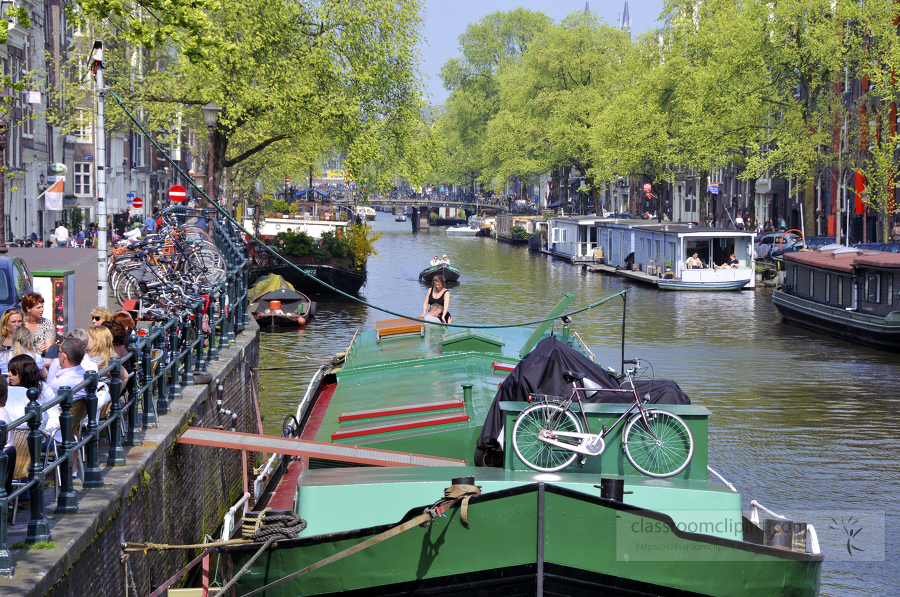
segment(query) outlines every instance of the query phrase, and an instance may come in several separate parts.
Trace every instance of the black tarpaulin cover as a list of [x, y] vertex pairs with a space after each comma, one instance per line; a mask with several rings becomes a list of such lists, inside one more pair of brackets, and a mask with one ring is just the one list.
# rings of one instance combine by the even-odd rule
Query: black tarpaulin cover
[[[530, 394], [543, 394], [559, 396], [569, 396], [572, 387], [563, 380], [563, 371], [583, 372], [587, 374], [582, 387], [591, 387], [616, 389], [620, 387], [616, 379], [584, 355], [552, 337], [548, 337], [538, 343], [534, 350], [524, 357], [501, 385], [487, 414], [477, 446], [481, 450], [500, 450], [498, 439], [505, 421], [498, 404], [503, 401], [527, 401]], [[658, 404], [690, 404], [690, 399], [673, 380], [644, 380], [636, 382], [637, 390], [643, 398], [649, 395], [647, 402]], [[585, 402], [628, 403], [633, 400], [631, 393], [605, 392], [585, 392], [581, 399]]]

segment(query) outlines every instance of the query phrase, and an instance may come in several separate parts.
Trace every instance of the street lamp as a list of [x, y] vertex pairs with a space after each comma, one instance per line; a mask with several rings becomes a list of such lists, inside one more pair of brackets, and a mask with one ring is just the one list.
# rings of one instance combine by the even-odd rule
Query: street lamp
[[208, 174], [207, 189], [208, 201], [206, 207], [211, 208], [210, 204], [214, 199], [214, 190], [213, 137], [220, 109], [214, 103], [210, 102], [201, 109], [208, 131], [209, 144], [208, 147]]
[[6, 156], [5, 152], [6, 148], [11, 104], [7, 103], [8, 94], [5, 91], [0, 94], [0, 100], [3, 104], [0, 108], [3, 111], [0, 115], [0, 254], [4, 254], [8, 252], [8, 248], [6, 245], [6, 226], [5, 203], [5, 174]]

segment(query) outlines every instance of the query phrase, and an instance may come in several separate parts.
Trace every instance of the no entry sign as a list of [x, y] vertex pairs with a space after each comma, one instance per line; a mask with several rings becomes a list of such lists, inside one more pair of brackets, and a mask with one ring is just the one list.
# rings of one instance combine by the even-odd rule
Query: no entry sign
[[168, 194], [170, 199], [175, 202], [183, 202], [186, 198], [186, 190], [183, 186], [179, 185], [174, 185], [169, 189]]
[[135, 208], [141, 208], [143, 204], [142, 199], [139, 197], [135, 197], [132, 202], [132, 206]]

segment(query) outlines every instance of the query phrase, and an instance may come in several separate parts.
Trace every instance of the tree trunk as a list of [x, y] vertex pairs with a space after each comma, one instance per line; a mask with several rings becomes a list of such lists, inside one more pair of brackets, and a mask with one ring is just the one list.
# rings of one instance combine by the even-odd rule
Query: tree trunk
[[815, 229], [815, 173], [814, 168], [810, 168], [810, 171], [804, 183], [803, 211], [804, 237], [809, 237], [816, 236]]
[[696, 189], [696, 193], [698, 198], [698, 217], [701, 227], [709, 223], [709, 207], [708, 188], [709, 174], [707, 170], [702, 170], [700, 176], [700, 180]]
[[752, 231], [756, 229], [758, 223], [756, 220], [756, 208], [755, 204], [756, 186], [756, 178], [755, 176], [748, 180], [748, 212], [753, 228], [748, 228]]

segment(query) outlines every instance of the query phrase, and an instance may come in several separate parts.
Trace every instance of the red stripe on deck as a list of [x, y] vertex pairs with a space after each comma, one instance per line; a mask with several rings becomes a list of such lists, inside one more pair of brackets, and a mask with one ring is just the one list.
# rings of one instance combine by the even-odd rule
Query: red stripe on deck
[[[290, 463], [287, 470], [270, 498], [268, 506], [274, 509], [283, 510], [292, 510], [296, 491], [297, 480], [301, 472], [308, 468], [309, 457], [302, 457]], [[326, 413], [338, 384], [332, 383], [324, 386], [308, 418], [307, 423], [301, 434], [300, 439], [313, 441], [324, 420]]]
[[401, 419], [402, 422], [358, 429], [353, 429], [334, 432], [331, 436], [332, 440], [336, 440], [378, 434], [387, 433], [405, 430], [442, 425], [451, 423], [468, 421], [471, 418], [464, 412], [460, 414], [440, 417], [430, 417], [417, 420], [410, 419], [408, 420]]
[[463, 408], [465, 403], [461, 400], [455, 400], [442, 402], [417, 404], [401, 407], [368, 410], [343, 413], [339, 416], [339, 422], [348, 421], [408, 414], [438, 410], [445, 410]]

